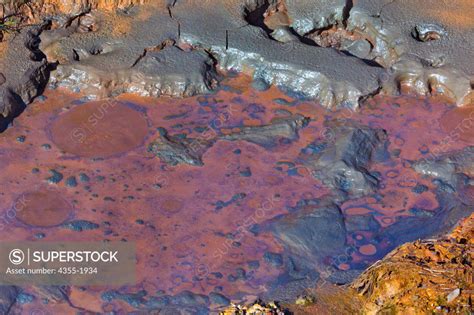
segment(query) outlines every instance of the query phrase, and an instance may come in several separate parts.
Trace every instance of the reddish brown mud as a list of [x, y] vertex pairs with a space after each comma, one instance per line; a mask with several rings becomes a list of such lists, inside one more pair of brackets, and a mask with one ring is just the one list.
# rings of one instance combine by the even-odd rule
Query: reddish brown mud
[[141, 113], [117, 102], [103, 102], [94, 102], [75, 107], [65, 113], [59, 114], [52, 124], [50, 131], [52, 141], [61, 149], [68, 153], [78, 156], [92, 158], [102, 158], [126, 152], [142, 144], [147, 133], [147, 122]]
[[[69, 218], [72, 211], [72, 207], [68, 202], [55, 192], [47, 190], [44, 186], [40, 190], [27, 193], [21, 196], [19, 200], [16, 201], [17, 207], [17, 219], [25, 224], [36, 227], [44, 228], [58, 225], [65, 222]], [[21, 203], [25, 205], [24, 207], [20, 207]]]
[[[262, 93], [252, 89], [248, 77], [227, 80], [217, 94], [183, 99], [146, 99], [125, 95], [112, 102], [83, 102], [64, 91], [47, 91], [45, 100], [34, 102], [0, 138], [0, 159], [2, 215], [10, 209], [23, 209], [12, 216], [2, 216], [1, 240], [121, 240], [137, 243], [137, 285], [120, 289], [127, 293], [146, 290], [151, 297], [157, 293], [175, 295], [186, 290], [201, 294], [218, 292], [236, 301], [250, 301], [270, 290], [285, 268], [264, 259], [266, 253], [285, 253], [283, 245], [268, 231], [254, 234], [251, 227], [288, 213], [302, 200], [309, 200], [332, 195], [331, 189], [311, 175], [311, 170], [299, 163], [315, 152], [318, 142], [332, 139], [331, 120], [350, 121], [387, 130], [389, 159], [373, 165], [371, 170], [380, 173], [381, 188], [375, 193], [343, 202], [341, 209], [345, 219], [363, 215], [373, 217], [375, 223], [359, 230], [347, 231], [347, 255], [343, 257], [327, 257], [324, 263], [341, 271], [362, 270], [401, 243], [398, 233], [384, 234], [386, 229], [409, 218], [420, 218], [419, 229], [424, 230], [422, 218], [431, 214], [440, 206], [432, 180], [417, 173], [409, 166], [410, 162], [425, 158], [434, 152], [461, 150], [468, 143], [449, 140], [449, 133], [469, 111], [457, 109], [440, 99], [422, 99], [408, 96], [394, 97], [379, 96], [366, 102], [360, 112], [343, 111], [331, 112], [312, 102], [290, 98], [274, 87]], [[299, 113], [312, 119], [309, 125], [299, 131], [299, 138], [266, 148], [247, 141], [218, 141], [203, 154], [204, 166], [168, 165], [147, 151], [147, 144], [158, 136], [162, 127], [174, 136], [208, 140], [219, 134], [227, 134], [247, 126], [268, 125], [273, 119]], [[95, 312], [130, 311], [135, 308], [121, 300], [102, 300], [101, 293], [118, 288], [71, 288], [70, 299], [73, 305]], [[35, 302], [14, 307], [22, 311], [40, 310], [52, 313], [72, 314], [78, 311], [63, 301], [47, 305]], [[65, 228], [62, 223], [71, 219], [89, 221], [99, 227], [79, 232]], [[461, 138], [471, 141], [472, 128], [467, 128]], [[465, 192], [460, 198], [472, 199], [471, 193]], [[414, 193], [415, 186], [424, 188]]]
[[448, 112], [441, 120], [441, 125], [444, 131], [451, 134], [452, 136], [457, 138], [454, 140], [461, 140], [469, 144], [474, 144], [474, 106], [468, 106], [464, 107], [460, 107]]

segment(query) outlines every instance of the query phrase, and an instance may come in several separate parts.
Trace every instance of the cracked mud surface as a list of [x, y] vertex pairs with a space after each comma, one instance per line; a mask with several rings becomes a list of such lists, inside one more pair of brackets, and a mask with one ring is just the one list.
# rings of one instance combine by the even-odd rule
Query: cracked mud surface
[[[366, 269], [389, 253], [385, 261], [392, 263], [392, 250], [405, 243], [446, 233], [472, 213], [474, 186], [473, 26], [470, 17], [474, 12], [471, 1], [434, 1], [290, 1], [278, 0], [253, 1], [181, 1], [90, 0], [65, 1], [42, 0], [26, 6], [0, 5], [0, 18], [19, 9], [32, 24], [49, 17], [43, 24], [29, 25], [0, 45], [0, 171], [1, 177], [0, 240], [108, 240], [137, 242], [137, 284], [123, 287], [0, 287], [0, 313], [73, 314], [77, 312], [130, 312], [176, 314], [209, 314], [224, 309], [230, 302], [246, 304], [260, 298], [285, 302], [310, 301], [300, 297], [311, 287], [351, 284], [364, 296], [347, 305], [351, 298], [338, 290], [319, 296], [340, 303], [346, 314], [357, 304], [366, 313], [379, 311], [406, 293], [382, 297], [371, 290], [380, 284], [366, 280], [374, 275], [393, 284], [390, 269]], [[447, 303], [425, 297], [431, 311], [444, 311]], [[455, 249], [470, 250], [472, 243], [454, 244]], [[465, 291], [460, 291], [462, 303], [467, 301]], [[460, 285], [456, 277], [449, 285]], [[460, 262], [449, 261], [450, 269]]]

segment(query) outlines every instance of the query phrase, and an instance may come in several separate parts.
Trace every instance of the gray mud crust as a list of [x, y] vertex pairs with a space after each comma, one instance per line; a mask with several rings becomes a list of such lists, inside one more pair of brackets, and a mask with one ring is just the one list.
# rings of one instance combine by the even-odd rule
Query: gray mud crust
[[69, 25], [44, 33], [42, 48], [50, 60], [57, 60], [59, 64], [50, 81], [52, 87], [64, 86], [76, 91], [81, 91], [93, 98], [100, 98], [114, 96], [123, 93], [133, 93], [143, 96], [159, 97], [163, 95], [177, 97], [183, 97], [208, 93], [217, 86], [217, 74], [215, 70], [214, 61], [205, 51], [192, 50], [179, 48], [175, 41], [178, 33], [177, 23], [170, 17], [164, 2], [152, 7], [132, 7], [126, 11], [120, 10], [114, 14], [103, 12], [95, 12], [88, 17], [96, 25], [97, 31], [85, 32], [81, 31], [82, 22], [79, 18]]
[[[98, 26], [98, 32], [80, 32], [80, 19], [65, 28], [43, 34], [43, 47], [50, 61], [58, 60], [60, 64], [51, 81], [52, 86], [64, 86], [85, 92], [94, 97], [105, 97], [126, 92], [147, 96], [169, 95], [183, 97], [212, 91], [217, 85], [216, 70], [247, 73], [260, 82], [279, 87], [293, 96], [313, 99], [327, 108], [347, 107], [355, 110], [363, 99], [381, 92], [398, 95], [400, 86], [409, 86], [416, 94], [425, 95], [443, 93], [454, 99], [458, 105], [465, 105], [472, 90], [471, 83], [473, 67], [464, 52], [473, 50], [473, 31], [443, 26], [443, 21], [418, 15], [416, 9], [422, 4], [403, 1], [324, 1], [320, 0], [294, 1], [251, 0], [243, 1], [161, 1], [118, 11], [116, 16], [97, 11], [90, 13]], [[269, 23], [264, 19], [275, 12], [285, 16], [287, 22]], [[126, 25], [126, 31], [119, 34], [113, 29], [113, 23]], [[440, 1], [429, 1], [430, 10], [442, 9]], [[172, 41], [173, 50], [162, 49], [165, 41]]]

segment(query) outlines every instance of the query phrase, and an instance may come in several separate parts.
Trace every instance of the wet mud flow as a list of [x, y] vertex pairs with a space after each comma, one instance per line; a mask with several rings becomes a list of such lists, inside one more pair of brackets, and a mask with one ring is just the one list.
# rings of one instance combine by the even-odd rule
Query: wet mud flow
[[[472, 184], [465, 175], [473, 174], [474, 107], [457, 108], [441, 97], [420, 98], [408, 95], [399, 97], [377, 96], [363, 103], [359, 111], [345, 110], [330, 111], [312, 101], [290, 97], [274, 87], [261, 91], [245, 75], [226, 79], [216, 93], [182, 99], [160, 98], [141, 98], [125, 94], [107, 101], [87, 101], [65, 90], [49, 90], [29, 106], [0, 137], [1, 209], [4, 214], [0, 234], [1, 240], [84, 240], [137, 242], [137, 285], [119, 288], [97, 287], [70, 287], [69, 301], [49, 304], [47, 313], [68, 314], [84, 309], [100, 312], [184, 308], [195, 314], [216, 310], [232, 301], [250, 302], [259, 297], [279, 300], [292, 299], [302, 290], [320, 281], [341, 284], [350, 282], [366, 268], [402, 243], [447, 232], [460, 218], [467, 216], [474, 201]], [[23, 306], [22, 311], [47, 310], [43, 300], [39, 298]]]

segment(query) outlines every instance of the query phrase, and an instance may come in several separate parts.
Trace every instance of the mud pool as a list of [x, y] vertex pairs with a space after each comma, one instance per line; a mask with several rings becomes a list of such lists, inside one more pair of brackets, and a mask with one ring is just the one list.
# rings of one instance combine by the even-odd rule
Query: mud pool
[[[469, 146], [473, 145], [474, 107], [457, 108], [440, 97], [430, 98], [377, 96], [365, 102], [358, 112], [347, 110], [329, 111], [314, 102], [291, 97], [273, 87], [265, 89], [245, 77], [227, 78], [215, 94], [184, 99], [148, 98], [122, 95], [113, 100], [92, 102], [64, 90], [50, 90], [28, 107], [0, 137], [0, 171], [2, 175], [0, 236], [2, 240], [98, 240], [137, 242], [137, 283], [123, 288], [91, 287], [69, 287], [68, 301], [48, 305], [47, 313], [71, 313], [84, 309], [100, 312], [162, 309], [171, 311], [176, 308], [202, 314], [226, 305], [230, 301], [252, 301], [258, 297], [285, 301], [322, 282], [348, 283], [372, 263], [402, 243], [446, 232], [461, 218], [469, 214], [474, 203], [472, 183], [467, 176], [474, 173]], [[15, 308], [24, 310], [47, 310], [42, 298]], [[51, 300], [52, 292], [44, 295]]]

